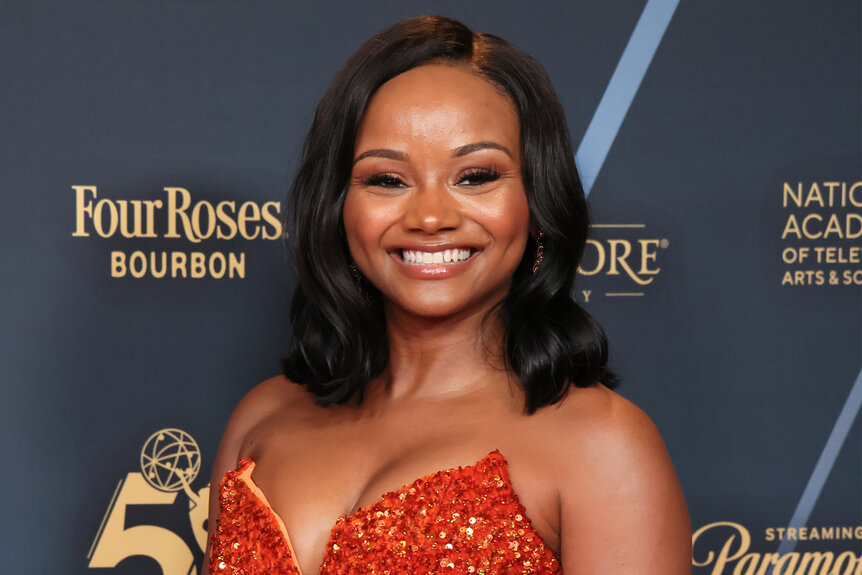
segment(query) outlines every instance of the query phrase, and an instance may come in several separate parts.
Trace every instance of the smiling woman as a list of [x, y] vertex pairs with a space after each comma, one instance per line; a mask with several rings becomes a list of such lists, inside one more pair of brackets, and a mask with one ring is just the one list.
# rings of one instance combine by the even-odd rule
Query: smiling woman
[[443, 65], [426, 65], [411, 69], [387, 82], [374, 94], [362, 118], [355, 146], [357, 153], [343, 210], [344, 226], [350, 253], [363, 276], [381, 291], [390, 318], [401, 311], [420, 316], [453, 317], [461, 312], [488, 314], [508, 293], [513, 274], [523, 257], [530, 226], [529, 209], [521, 174], [518, 115], [512, 104], [485, 80], [464, 69]]
[[371, 39], [346, 63], [319, 104], [289, 198], [299, 275], [291, 313], [293, 337], [282, 375], [260, 384], [243, 399], [228, 423], [213, 469], [209, 562], [210, 573], [333, 573], [390, 572], [671, 574], [690, 572], [690, 536], [687, 510], [671, 463], [656, 428], [640, 410], [610, 390], [616, 379], [607, 366], [607, 343], [601, 328], [573, 299], [575, 273], [587, 239], [588, 217], [562, 110], [545, 72], [535, 60], [497, 37], [476, 33], [445, 17], [423, 17], [402, 21]]

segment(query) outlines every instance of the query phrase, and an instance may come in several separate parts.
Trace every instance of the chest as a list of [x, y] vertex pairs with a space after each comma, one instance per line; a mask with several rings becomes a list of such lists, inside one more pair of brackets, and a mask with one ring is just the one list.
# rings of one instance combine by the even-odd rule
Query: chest
[[[478, 532], [474, 524], [469, 524], [471, 505], [476, 513], [485, 503], [497, 508], [491, 513], [497, 523], [518, 516], [528, 520], [538, 539], [554, 553], [559, 549], [558, 502], [553, 478], [547, 474], [540, 453], [522, 430], [490, 432], [492, 425], [438, 425], [431, 429], [419, 424], [399, 430], [375, 431], [381, 426], [323, 425], [306, 427], [276, 426], [259, 435], [245, 454], [257, 462], [250, 480], [266, 496], [267, 504], [283, 524], [303, 573], [313, 573], [335, 550], [331, 546], [352, 547], [352, 553], [373, 551], [376, 544], [388, 548], [394, 537], [416, 558], [421, 550], [456, 549], [453, 534], [471, 538]], [[505, 481], [501, 480], [500, 469], [477, 471], [491, 451], [498, 450], [505, 465]], [[489, 492], [499, 489], [498, 482], [504, 483], [503, 497], [489, 498]], [[415, 482], [423, 484], [423, 492], [416, 497]], [[492, 533], [484, 523], [482, 538]], [[441, 532], [451, 539], [447, 542], [439, 540]], [[411, 535], [423, 543], [407, 541]], [[466, 502], [460, 493], [470, 494]]]
[[[337, 520], [331, 531], [320, 565], [319, 573], [389, 572], [394, 573], [417, 571], [429, 573], [453, 569], [463, 573], [488, 572], [559, 573], [559, 562], [535, 530], [512, 488], [505, 458], [496, 450], [471, 465], [435, 472], [385, 494], [373, 503]], [[219, 486], [220, 508], [213, 543], [210, 573], [238, 571], [252, 575], [260, 573], [310, 573], [318, 563], [310, 561], [293, 541], [288, 528], [251, 477], [255, 462], [245, 458], [237, 470], [228, 473]]]

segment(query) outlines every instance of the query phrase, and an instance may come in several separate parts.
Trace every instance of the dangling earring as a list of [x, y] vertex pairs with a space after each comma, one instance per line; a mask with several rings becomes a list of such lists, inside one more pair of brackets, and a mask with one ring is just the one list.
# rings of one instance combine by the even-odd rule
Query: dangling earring
[[351, 262], [349, 268], [354, 280], [358, 283], [361, 281], [362, 277], [360, 270], [358, 268], [355, 263]]
[[537, 234], [536, 241], [536, 252], [534, 262], [532, 268], [533, 275], [536, 273], [543, 259], [543, 253], [544, 249], [543, 240], [544, 234], [540, 229]]

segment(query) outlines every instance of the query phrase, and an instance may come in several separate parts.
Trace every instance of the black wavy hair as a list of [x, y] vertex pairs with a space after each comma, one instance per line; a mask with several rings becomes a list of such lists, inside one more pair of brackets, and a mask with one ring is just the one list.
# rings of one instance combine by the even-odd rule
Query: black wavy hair
[[282, 367], [286, 378], [307, 388], [323, 406], [364, 400], [366, 385], [385, 370], [389, 356], [382, 296], [368, 281], [354, 278], [343, 224], [342, 211], [352, 167], [355, 139], [363, 113], [374, 92], [386, 81], [413, 68], [428, 64], [446, 64], [465, 68], [497, 86], [515, 105], [520, 119], [522, 174], [533, 226], [543, 231], [544, 257], [537, 274], [531, 272], [537, 241], [531, 237], [513, 279], [511, 290], [497, 308], [505, 330], [505, 362], [524, 388], [526, 413], [562, 400], [570, 385], [586, 387], [598, 382], [613, 388], [618, 379], [607, 366], [607, 339], [601, 327], [574, 299], [575, 274], [584, 249], [589, 227], [587, 204], [574, 159], [563, 109], [544, 68], [533, 58], [502, 39], [489, 34], [475, 33], [459, 22], [441, 16], [423, 16], [400, 21], [367, 41], [345, 63], [320, 101], [304, 145], [300, 166], [289, 194], [285, 226], [293, 230], [298, 278], [291, 309], [292, 339]]

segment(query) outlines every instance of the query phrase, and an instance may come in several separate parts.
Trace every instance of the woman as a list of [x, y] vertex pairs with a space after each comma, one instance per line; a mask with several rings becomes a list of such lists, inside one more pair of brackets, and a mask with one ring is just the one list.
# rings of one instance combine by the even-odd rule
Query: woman
[[572, 298], [575, 271], [586, 240], [588, 217], [561, 107], [544, 70], [536, 61], [497, 37], [473, 33], [457, 22], [437, 16], [403, 20], [370, 40], [346, 63], [319, 104], [290, 196], [299, 278], [292, 309], [293, 344], [284, 363], [285, 375], [260, 384], [243, 399], [231, 417], [214, 463], [210, 517], [212, 573], [387, 573], [449, 571], [459, 573], [636, 573], [670, 575], [690, 572], [690, 529], [682, 493], [658, 431], [641, 411], [609, 389], [616, 381], [606, 366], [607, 348], [603, 331]]

